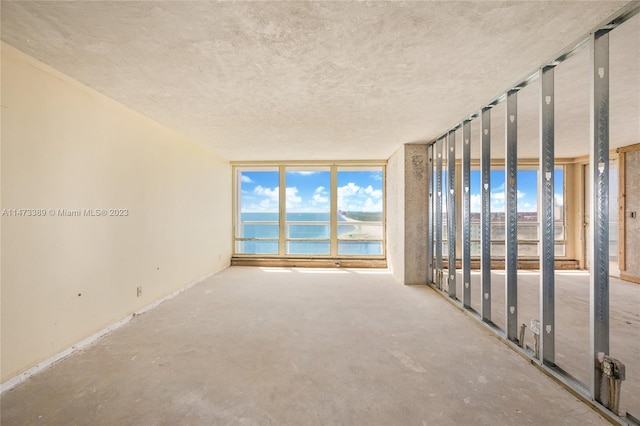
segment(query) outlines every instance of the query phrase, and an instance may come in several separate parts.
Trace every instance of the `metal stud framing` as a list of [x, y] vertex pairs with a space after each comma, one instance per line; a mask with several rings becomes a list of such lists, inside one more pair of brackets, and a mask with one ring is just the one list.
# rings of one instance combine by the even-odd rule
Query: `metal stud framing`
[[450, 297], [455, 298], [456, 296], [456, 210], [456, 203], [455, 184], [456, 174], [455, 141], [455, 130], [450, 130], [448, 137], [448, 174], [447, 196], [448, 206], [447, 210], [448, 216], [447, 222], [448, 232], [448, 293]]
[[[590, 391], [592, 399], [608, 406], [607, 380], [603, 380], [599, 356], [609, 352], [609, 118], [609, 32], [640, 13], [640, 2], [630, 2], [618, 11], [615, 16], [600, 24], [590, 33], [582, 37], [489, 103], [481, 109], [481, 264], [482, 286], [480, 320], [491, 323], [490, 166], [490, 107], [505, 100], [507, 104], [505, 173], [506, 183], [506, 275], [505, 284], [506, 332], [504, 337], [512, 341], [517, 341], [516, 331], [518, 314], [517, 294], [517, 92], [539, 78], [541, 82], [540, 119], [539, 211], [540, 233], [540, 316], [539, 359], [541, 368], [564, 382], [564, 373], [555, 368], [555, 263], [554, 212], [554, 67], [572, 56], [591, 42], [591, 145], [590, 149], [591, 221], [589, 241], [592, 248], [589, 259], [591, 267], [590, 282]], [[462, 272], [463, 286], [462, 305], [467, 309], [471, 309], [470, 251], [471, 245], [470, 201], [470, 122], [479, 115], [474, 113], [463, 119], [461, 191], [462, 227]], [[434, 195], [430, 200], [430, 224], [441, 237], [433, 243], [441, 251], [442, 205], [437, 203], [435, 194], [442, 191], [442, 172], [435, 172], [433, 163], [430, 171], [434, 181], [430, 189]], [[457, 125], [430, 142], [432, 159], [436, 162], [436, 153], [441, 153], [443, 139], [455, 129]], [[612, 412], [596, 404], [595, 408], [611, 420], [617, 420]], [[436, 272], [441, 272], [441, 263], [435, 265]], [[581, 394], [581, 388], [570, 385]]]
[[428, 188], [427, 211], [428, 222], [427, 237], [427, 283], [434, 283], [434, 277], [433, 273], [434, 267], [434, 255], [433, 251], [434, 241], [434, 230], [433, 232], [434, 224], [434, 199], [433, 195], [434, 183], [434, 177], [433, 173], [434, 169], [434, 144], [430, 144], [427, 148], [428, 164]]
[[491, 322], [491, 238], [490, 183], [491, 161], [490, 149], [491, 141], [491, 112], [490, 108], [483, 108], [481, 115], [481, 192], [481, 266], [482, 286], [481, 295], [482, 299], [481, 304], [481, 312], [482, 320], [486, 322]]
[[540, 129], [539, 195], [540, 199], [539, 208], [541, 232], [540, 269], [540, 284], [541, 288], [540, 297], [540, 319], [541, 323], [540, 336], [540, 361], [544, 364], [555, 366], [555, 314], [554, 299], [555, 276], [554, 219], [554, 79], [554, 66], [546, 66], [541, 69]]
[[508, 91], [506, 102], [506, 142], [505, 180], [506, 186], [506, 232], [505, 239], [506, 245], [505, 268], [506, 272], [505, 283], [505, 313], [506, 335], [509, 340], [517, 342], [518, 338], [517, 276], [518, 258], [517, 205], [517, 90]]
[[443, 266], [442, 257], [442, 186], [442, 152], [443, 140], [441, 139], [436, 142], [435, 147], [436, 172], [435, 195], [435, 251], [436, 263], [435, 267], [436, 277], [435, 281], [438, 288], [442, 288], [442, 284], [441, 275]]
[[463, 124], [463, 135], [462, 178], [463, 190], [462, 207], [463, 211], [462, 216], [462, 247], [463, 253], [462, 258], [463, 280], [463, 294], [462, 301], [465, 308], [471, 308], [471, 230], [470, 209], [471, 205], [470, 190], [470, 174], [471, 140], [470, 121], [466, 120]]
[[592, 359], [591, 374], [591, 396], [596, 400], [602, 402], [603, 396], [608, 394], [604, 388], [607, 384], [602, 378], [597, 357], [599, 353], [609, 354], [609, 194], [609, 35], [608, 30], [602, 30], [594, 33], [592, 37], [591, 56], [591, 141], [590, 163], [592, 184], [590, 236], [591, 240], [590, 309], [590, 338]]

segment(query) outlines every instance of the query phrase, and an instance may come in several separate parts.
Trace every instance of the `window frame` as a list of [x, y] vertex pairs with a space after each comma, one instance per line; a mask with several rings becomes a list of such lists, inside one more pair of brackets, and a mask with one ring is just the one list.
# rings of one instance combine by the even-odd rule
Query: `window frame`
[[[386, 161], [280, 161], [278, 162], [231, 162], [232, 170], [232, 192], [233, 196], [232, 209], [232, 256], [238, 258], [307, 259], [367, 259], [386, 260], [386, 254]], [[329, 237], [330, 249], [329, 254], [287, 254], [287, 245], [292, 239], [287, 237], [286, 200], [286, 191], [279, 191], [278, 216], [279, 233], [277, 254], [245, 253], [238, 250], [238, 241], [249, 241], [258, 239], [239, 237], [237, 231], [241, 223], [240, 219], [242, 198], [240, 177], [242, 172], [247, 171], [278, 170], [279, 188], [286, 188], [286, 175], [288, 170], [293, 169], [299, 170], [306, 167], [311, 169], [328, 168], [330, 173], [330, 202]], [[344, 167], [382, 172], [382, 234], [381, 239], [368, 239], [361, 242], [378, 242], [381, 246], [381, 254], [338, 254], [339, 243], [346, 241], [338, 238], [338, 208], [337, 202], [338, 176], [339, 169]], [[351, 242], [360, 242], [359, 240], [345, 240]], [[277, 241], [274, 238], [264, 240]]]
[[[567, 236], [567, 210], [564, 206], [566, 202], [567, 168], [565, 167], [567, 163], [562, 161], [557, 161], [554, 167], [556, 171], [561, 170], [563, 177], [562, 189], [563, 201], [562, 215], [563, 239], [554, 239], [554, 244], [556, 247], [556, 258], [561, 259], [569, 259], [567, 248], [569, 244]], [[446, 213], [446, 209], [443, 201], [442, 238], [443, 259], [447, 259], [448, 251], [445, 249], [448, 242], [446, 230], [447, 225], [446, 221], [448, 217]], [[518, 171], [538, 171], [536, 162], [525, 159], [519, 159]], [[519, 238], [517, 242], [519, 247], [522, 244], [537, 244], [539, 250], [540, 238], [538, 228], [538, 238], [534, 239]], [[491, 172], [496, 171], [503, 171], [504, 165], [502, 161], [493, 160], [491, 166]], [[505, 239], [497, 239], [491, 238], [492, 252], [492, 258], [499, 259], [504, 259], [504, 255], [493, 255], [493, 244], [497, 244], [504, 243]], [[479, 160], [472, 160], [471, 171], [479, 172]], [[537, 259], [539, 256], [539, 251], [537, 255], [517, 255], [521, 259]], [[461, 186], [460, 176], [456, 173], [456, 186]], [[472, 238], [471, 243], [480, 244], [480, 238]], [[559, 255], [557, 249], [558, 245], [563, 247], [563, 254]], [[461, 167], [460, 161], [456, 158], [456, 168]], [[480, 254], [472, 254], [472, 259], [478, 259]], [[445, 171], [443, 168], [443, 188], [445, 184]], [[538, 202], [537, 209], [538, 216], [540, 207]], [[461, 222], [462, 218], [458, 216], [457, 220]], [[539, 225], [539, 218], [535, 223]], [[554, 220], [554, 224], [561, 223]], [[461, 216], [462, 212], [457, 212]]]

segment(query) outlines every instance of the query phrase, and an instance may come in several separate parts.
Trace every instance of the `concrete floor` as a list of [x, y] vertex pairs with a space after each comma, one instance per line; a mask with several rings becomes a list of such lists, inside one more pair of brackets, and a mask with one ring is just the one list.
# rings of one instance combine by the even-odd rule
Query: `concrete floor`
[[2, 395], [1, 425], [27, 424], [74, 425], [238, 424], [243, 425], [507, 425], [522, 424], [549, 425], [604, 425], [609, 423], [507, 347], [485, 329], [425, 286], [408, 287], [398, 284], [388, 272], [379, 270], [328, 270], [231, 267], [134, 320], [84, 350], [75, 353]]
[[[557, 271], [555, 275], [556, 321], [556, 364], [586, 386], [590, 379], [590, 372], [589, 277], [589, 271]], [[640, 285], [611, 277], [610, 282], [610, 355], [624, 363], [626, 367], [626, 380], [622, 383], [620, 407], [622, 411], [632, 413], [636, 418], [640, 417]], [[538, 271], [518, 271], [518, 290], [519, 324], [526, 324], [525, 344], [533, 348], [534, 340], [529, 326], [532, 319], [540, 320], [539, 305], [540, 276]], [[492, 271], [492, 320], [503, 331], [505, 327], [505, 271]], [[481, 277], [479, 271], [472, 271], [472, 308], [480, 312], [480, 295]], [[457, 273], [457, 295], [461, 299], [462, 289], [462, 273]]]

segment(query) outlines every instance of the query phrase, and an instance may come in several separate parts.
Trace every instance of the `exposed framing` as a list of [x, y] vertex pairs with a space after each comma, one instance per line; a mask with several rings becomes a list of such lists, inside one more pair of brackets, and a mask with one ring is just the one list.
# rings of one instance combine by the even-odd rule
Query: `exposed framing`
[[[484, 134], [486, 112], [496, 104], [505, 101], [511, 92], [525, 87], [536, 79], [541, 78], [544, 86], [545, 74], [552, 77], [554, 67], [591, 43], [591, 151], [587, 161], [591, 170], [591, 251], [590, 316], [591, 356], [588, 364], [592, 372], [587, 394], [582, 385], [555, 365], [554, 324], [554, 306], [555, 298], [553, 282], [555, 250], [553, 236], [553, 211], [541, 220], [541, 226], [547, 228], [541, 239], [545, 244], [540, 257], [542, 272], [548, 278], [541, 278], [541, 318], [540, 337], [542, 345], [538, 367], [558, 380], [609, 419], [616, 422], [624, 421], [608, 409], [606, 380], [602, 380], [598, 357], [602, 353], [609, 355], [609, 337], [608, 202], [609, 180], [608, 61], [608, 32], [640, 13], [640, 2], [630, 2], [612, 17], [600, 24], [543, 64], [536, 70], [461, 120], [428, 143], [433, 145], [462, 124], [463, 128], [470, 120], [482, 117], [481, 170], [481, 184], [485, 186], [486, 159], [491, 157], [485, 153]], [[553, 165], [562, 163], [562, 159], [555, 159], [553, 153], [553, 108], [545, 113], [544, 100], [548, 95], [542, 86], [541, 107], [541, 132], [540, 191], [553, 190]], [[535, 358], [532, 352], [517, 345], [490, 321], [490, 305], [485, 307], [483, 298], [482, 312], [478, 315], [470, 306], [447, 297], [449, 301], [484, 323], [489, 328], [501, 336], [510, 347], [530, 359]], [[464, 256], [468, 229], [462, 229], [463, 275], [466, 269]], [[462, 182], [465, 186], [465, 171], [469, 166], [463, 150], [462, 167]], [[483, 288], [482, 293], [485, 297], [484, 275], [491, 266], [482, 261]], [[463, 228], [468, 228], [469, 224], [465, 219], [465, 198], [463, 198]], [[624, 150], [619, 150], [619, 165], [624, 166]], [[548, 213], [550, 202], [540, 207]], [[578, 164], [580, 159], [567, 160], [571, 164]], [[624, 170], [620, 166], [620, 176], [624, 179]], [[487, 188], [483, 187], [480, 192], [483, 196]], [[481, 254], [487, 246], [483, 241]], [[549, 201], [549, 194], [545, 193], [543, 197]], [[547, 171], [552, 171], [548, 178]], [[553, 102], [553, 91], [550, 95]]]
[[541, 71], [540, 122], [540, 162], [538, 176], [539, 187], [540, 237], [540, 325], [540, 362], [551, 366], [555, 366], [555, 252], [554, 229], [554, 174], [555, 170], [554, 157], [554, 135], [555, 131], [554, 112], [555, 97], [554, 92], [554, 66], [546, 66]]
[[[618, 228], [618, 257], [619, 269], [621, 273], [626, 270], [626, 151], [622, 151], [618, 150], [619, 188], [618, 200], [619, 204], [618, 215], [619, 219]], [[640, 143], [638, 148], [640, 151]]]

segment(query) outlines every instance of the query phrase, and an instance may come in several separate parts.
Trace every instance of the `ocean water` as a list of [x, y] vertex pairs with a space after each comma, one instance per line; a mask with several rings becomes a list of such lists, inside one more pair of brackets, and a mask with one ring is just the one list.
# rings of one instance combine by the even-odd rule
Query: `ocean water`
[[[239, 237], [248, 238], [256, 238], [275, 239], [264, 241], [236, 241], [236, 252], [247, 254], [278, 254], [278, 238], [279, 234], [278, 213], [253, 213], [241, 213], [241, 232]], [[287, 225], [287, 239], [330, 239], [330, 212], [325, 213], [287, 213], [286, 219]], [[287, 254], [298, 255], [330, 255], [330, 241], [288, 241], [286, 245]], [[338, 241], [338, 255], [382, 255], [382, 246], [381, 242], [355, 241]], [[342, 217], [338, 217], [339, 235], [346, 235], [350, 232], [355, 230], [356, 226], [346, 221]]]

